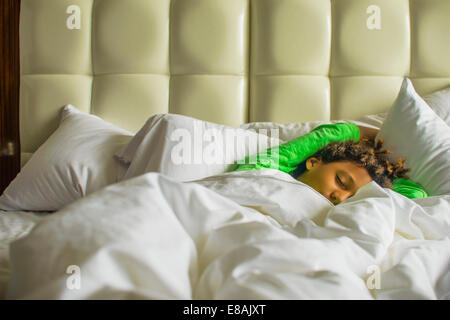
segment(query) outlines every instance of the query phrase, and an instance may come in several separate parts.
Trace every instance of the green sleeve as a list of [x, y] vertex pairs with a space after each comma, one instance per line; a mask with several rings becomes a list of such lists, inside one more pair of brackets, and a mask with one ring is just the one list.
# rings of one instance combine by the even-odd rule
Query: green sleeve
[[393, 190], [411, 199], [418, 198], [426, 198], [428, 195], [424, 189], [418, 184], [408, 179], [400, 178], [395, 178], [393, 181], [392, 190]]
[[242, 171], [266, 169], [277, 169], [284, 172], [289, 173], [295, 169], [302, 162], [330, 143], [336, 141], [345, 141], [350, 140], [359, 141], [359, 129], [357, 125], [350, 123], [337, 123], [333, 124], [325, 124], [317, 127], [307, 134], [296, 138], [290, 141], [275, 147], [267, 149], [264, 151], [255, 155], [248, 156], [244, 159], [244, 163], [238, 165], [234, 171]]

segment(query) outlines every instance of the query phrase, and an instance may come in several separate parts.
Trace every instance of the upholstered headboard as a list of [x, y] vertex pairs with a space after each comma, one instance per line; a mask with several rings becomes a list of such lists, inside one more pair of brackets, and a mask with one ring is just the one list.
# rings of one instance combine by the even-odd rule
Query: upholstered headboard
[[61, 106], [68, 103], [131, 131], [137, 131], [148, 117], [156, 113], [178, 113], [214, 122], [235, 126], [248, 122], [259, 121], [287, 122], [342, 119], [356, 119], [363, 115], [384, 112], [390, 107], [398, 92], [403, 77], [410, 77], [418, 92], [424, 94], [450, 85], [450, 0], [115, 0], [22, 0], [20, 16], [20, 125], [22, 164], [45, 141], [58, 125]]

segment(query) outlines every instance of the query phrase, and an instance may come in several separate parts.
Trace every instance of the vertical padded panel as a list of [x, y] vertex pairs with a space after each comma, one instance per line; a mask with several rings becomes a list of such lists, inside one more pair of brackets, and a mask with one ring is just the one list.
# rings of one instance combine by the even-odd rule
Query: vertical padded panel
[[171, 74], [177, 75], [184, 74], [218, 74], [246, 74], [248, 67], [248, 27], [249, 5], [248, 0], [172, 0], [171, 19], [171, 46], [170, 50], [171, 62]]
[[93, 15], [93, 74], [116, 73], [152, 73], [169, 74], [168, 56], [169, 44], [169, 16], [170, 0], [95, 0]]
[[225, 76], [203, 75], [187, 75], [185, 76], [172, 76], [171, 80], [170, 103], [169, 112], [186, 115], [208, 121], [236, 127], [247, 121], [247, 78], [240, 76]]
[[282, 123], [300, 121], [329, 120], [330, 115], [329, 113], [330, 107], [329, 103], [330, 95], [329, 81], [328, 77], [312, 76], [255, 76], [252, 81], [251, 92], [250, 122], [266, 121], [270, 121]]
[[164, 113], [168, 112], [169, 87], [169, 76], [165, 75], [131, 74], [114, 74], [110, 75], [99, 75], [95, 76], [93, 84], [92, 103], [91, 113], [99, 116], [105, 120], [132, 132], [138, 131], [149, 117], [157, 113]]
[[411, 76], [415, 77], [450, 77], [450, 0], [411, 0], [412, 54]]
[[331, 9], [329, 0], [252, 0], [251, 29], [251, 39], [252, 43], [251, 56], [251, 71], [252, 75], [271, 74], [294, 74], [327, 75], [329, 66], [331, 38]]
[[331, 93], [332, 109], [331, 120], [350, 119], [356, 119], [364, 115], [384, 112], [390, 108], [397, 96], [402, 82], [403, 77], [379, 77], [362, 76], [358, 77], [340, 77], [331, 79]]
[[[91, 30], [90, 26], [93, 0], [60, 0], [56, 1], [52, 0], [21, 0], [21, 9], [20, 13], [21, 17], [20, 32], [20, 64], [21, 74], [32, 74], [39, 73], [43, 74], [56, 73], [87, 74], [91, 74]], [[66, 11], [67, 7], [74, 5], [80, 7], [80, 29], [69, 29], [66, 24], [67, 19], [71, 16]]]
[[60, 120], [60, 113], [62, 106], [69, 103], [77, 106], [81, 111], [88, 112], [90, 111], [92, 76], [74, 75], [22, 75], [20, 87], [20, 126], [21, 148], [22, 152], [34, 152], [53, 132], [58, 127]]
[[[364, 75], [377, 75], [401, 76], [409, 74], [410, 58], [410, 38], [409, 5], [408, 0], [332, 0], [333, 23], [332, 52], [330, 75], [335, 76]], [[370, 9], [374, 6], [378, 6], [381, 20], [380, 29], [369, 29], [366, 24], [369, 20], [369, 26], [374, 13]]]

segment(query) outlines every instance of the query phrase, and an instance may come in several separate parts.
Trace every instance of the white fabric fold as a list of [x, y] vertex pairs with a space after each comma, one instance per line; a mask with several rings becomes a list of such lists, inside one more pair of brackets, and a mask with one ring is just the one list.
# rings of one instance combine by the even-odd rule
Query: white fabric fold
[[[107, 187], [80, 200], [45, 218], [26, 236], [12, 243], [10, 250], [12, 270], [7, 298], [72, 299], [330, 299], [392, 299], [405, 298], [442, 299], [450, 292], [448, 279], [450, 228], [443, 211], [449, 212], [450, 205], [446, 196], [432, 197], [425, 201], [413, 201], [372, 182], [359, 189], [354, 196], [335, 206], [314, 190], [284, 173], [274, 170], [232, 172], [187, 183], [180, 182], [158, 173], [148, 173]], [[75, 275], [67, 272], [69, 266], [78, 266], [80, 271], [80, 289], [71, 289], [68, 283]], [[370, 286], [374, 270], [379, 273], [374, 286]]]

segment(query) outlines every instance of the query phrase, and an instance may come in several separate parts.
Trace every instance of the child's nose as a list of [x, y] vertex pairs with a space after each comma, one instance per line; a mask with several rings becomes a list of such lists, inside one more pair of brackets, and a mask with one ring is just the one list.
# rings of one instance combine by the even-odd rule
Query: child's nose
[[346, 191], [340, 190], [335, 190], [331, 195], [331, 202], [336, 205], [342, 202], [351, 196], [351, 193]]

